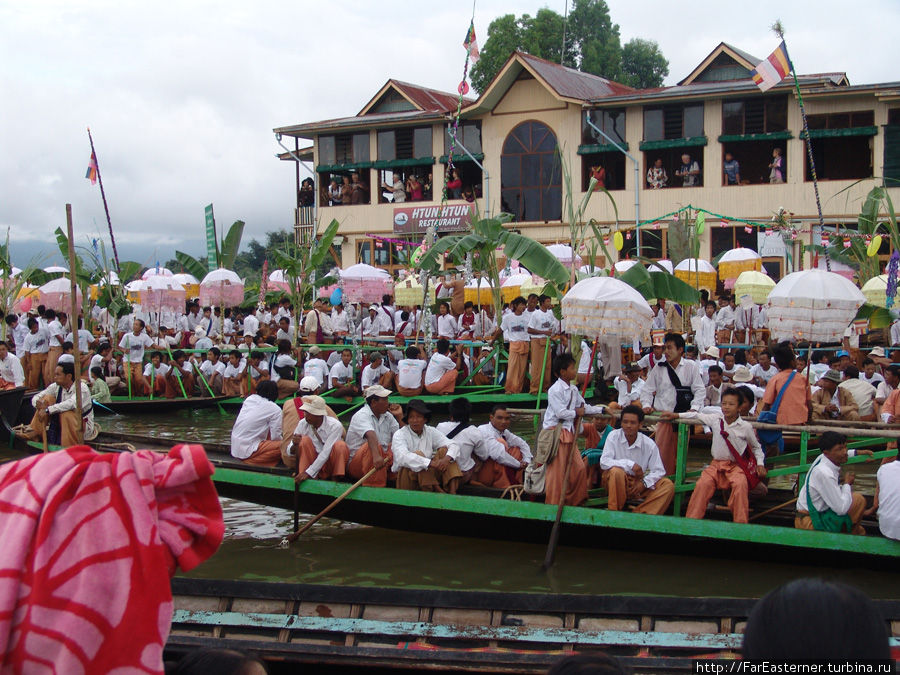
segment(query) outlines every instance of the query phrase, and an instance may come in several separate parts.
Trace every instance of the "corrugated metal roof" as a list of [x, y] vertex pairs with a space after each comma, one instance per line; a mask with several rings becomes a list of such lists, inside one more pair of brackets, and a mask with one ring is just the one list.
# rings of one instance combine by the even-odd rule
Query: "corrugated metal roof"
[[317, 121], [304, 124], [281, 127], [272, 130], [276, 133], [303, 138], [313, 138], [316, 134], [324, 131], [333, 130], [349, 131], [357, 128], [362, 129], [369, 129], [376, 125], [412, 124], [423, 121], [433, 121], [444, 117], [444, 113], [427, 111], [404, 111], [402, 112], [379, 113]]
[[[458, 94], [453, 94], [414, 84], [391, 79], [390, 82], [416, 105], [423, 110], [435, 112], [446, 112], [455, 111], [458, 103]], [[472, 103], [471, 99], [463, 98], [463, 106]]]
[[558, 95], [564, 98], [588, 101], [607, 96], [615, 96], [626, 95], [638, 91], [631, 87], [598, 76], [583, 72], [548, 61], [523, 52], [515, 52]]
[[731, 50], [744, 59], [754, 67], [755, 67], [763, 60], [754, 56], [728, 43], [721, 43]]

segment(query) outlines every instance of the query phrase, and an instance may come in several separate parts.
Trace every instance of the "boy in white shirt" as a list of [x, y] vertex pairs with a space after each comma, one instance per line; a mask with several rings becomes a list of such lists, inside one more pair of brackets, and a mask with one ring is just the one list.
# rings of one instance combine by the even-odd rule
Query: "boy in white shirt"
[[243, 358], [243, 354], [238, 349], [234, 349], [229, 352], [228, 362], [222, 375], [223, 379], [223, 393], [228, 396], [233, 397], [241, 396], [242, 385], [244, 378], [247, 361]]
[[360, 391], [355, 382], [354, 372], [351, 365], [352, 357], [352, 351], [349, 349], [343, 349], [340, 354], [340, 360], [331, 367], [329, 374], [329, 378], [328, 387], [335, 390], [332, 395], [336, 397], [351, 398], [359, 395]]
[[329, 371], [326, 361], [321, 358], [321, 350], [318, 346], [314, 345], [307, 349], [309, 357], [304, 363], [303, 370], [303, 377], [310, 376], [315, 377], [319, 384], [323, 389], [327, 383]]
[[411, 345], [406, 349], [405, 358], [400, 360], [398, 364], [397, 385], [397, 391], [400, 395], [410, 397], [421, 395], [424, 385], [424, 381], [425, 371], [428, 365], [426, 361], [420, 357], [420, 352], [418, 347]]
[[436, 352], [431, 356], [426, 369], [424, 381], [425, 389], [432, 394], [444, 394], [453, 393], [459, 375], [463, 368], [462, 345], [458, 346], [453, 357], [449, 357], [450, 343], [446, 338], [440, 338], [436, 344]]
[[143, 375], [147, 384], [143, 394], [153, 396], [164, 396], [166, 392], [166, 382], [165, 377], [171, 368], [167, 365], [162, 363], [160, 352], [152, 352], [150, 356], [150, 361], [144, 368]]
[[530, 337], [530, 348], [531, 366], [530, 375], [531, 379], [529, 393], [536, 396], [541, 385], [541, 377], [543, 372], [543, 387], [546, 392], [550, 386], [550, 377], [546, 367], [551, 355], [546, 348], [547, 340], [560, 332], [559, 322], [553, 314], [551, 297], [542, 294], [539, 298], [539, 308], [534, 311], [530, 318], [527, 331]]
[[372, 352], [370, 355], [370, 363], [361, 371], [361, 386], [363, 390], [375, 384], [379, 384], [388, 390], [393, 380], [393, 375], [388, 367], [385, 366], [383, 356], [378, 352]]

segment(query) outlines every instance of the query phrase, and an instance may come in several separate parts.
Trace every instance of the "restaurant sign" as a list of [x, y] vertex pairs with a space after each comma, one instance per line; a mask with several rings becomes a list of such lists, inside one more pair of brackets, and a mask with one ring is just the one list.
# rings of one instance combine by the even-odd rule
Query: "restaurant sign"
[[437, 205], [433, 206], [395, 207], [393, 214], [394, 232], [400, 234], [424, 234], [430, 227], [434, 227], [437, 232], [456, 232], [470, 230], [473, 205], [467, 203], [443, 206]]

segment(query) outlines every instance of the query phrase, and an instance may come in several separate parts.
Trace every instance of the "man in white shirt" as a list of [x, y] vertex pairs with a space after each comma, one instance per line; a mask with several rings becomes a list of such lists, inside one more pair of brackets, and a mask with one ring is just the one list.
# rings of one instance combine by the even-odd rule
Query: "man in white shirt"
[[463, 368], [462, 345], [458, 346], [453, 357], [449, 356], [450, 344], [446, 338], [439, 338], [436, 344], [436, 351], [431, 357], [425, 372], [424, 383], [425, 389], [432, 394], [449, 394], [454, 392], [457, 379]]
[[865, 529], [860, 523], [866, 507], [865, 496], [850, 489], [856, 480], [853, 471], [845, 474], [841, 485], [841, 467], [849, 457], [858, 454], [873, 455], [871, 450], [848, 450], [846, 445], [847, 439], [843, 434], [829, 431], [820, 435], [819, 444], [822, 453], [813, 463], [799, 492], [796, 505], [795, 528], [807, 530], [821, 530], [835, 532], [848, 531], [852, 534], [865, 535]]
[[397, 473], [397, 488], [456, 494], [462, 473], [454, 458], [459, 452], [458, 447], [432, 426], [427, 425], [431, 415], [430, 411], [421, 399], [412, 399], [407, 406], [405, 426], [397, 430], [392, 436], [393, 472]]
[[700, 324], [695, 336], [695, 343], [699, 351], [702, 352], [716, 345], [716, 333], [717, 323], [715, 317], [715, 303], [710, 301], [706, 303], [704, 316], [701, 317], [699, 324]]
[[300, 409], [304, 414], [293, 432], [291, 444], [287, 446], [283, 460], [286, 465], [292, 468], [296, 467], [295, 480], [298, 484], [308, 478], [332, 479], [336, 480], [344, 477], [349, 459], [349, 448], [342, 438], [344, 430], [339, 420], [328, 415], [326, 403], [319, 395], [304, 396]]
[[0, 340], [0, 390], [11, 389], [24, 386], [25, 378], [24, 370], [19, 359], [16, 355], [9, 352], [7, 343]]
[[379, 307], [377, 303], [369, 306], [368, 309], [368, 316], [364, 317], [360, 325], [361, 336], [364, 338], [379, 336], [380, 324], [378, 316]]
[[307, 349], [309, 357], [304, 363], [303, 368], [303, 377], [311, 376], [316, 378], [320, 386], [324, 388], [328, 381], [329, 373], [329, 369], [325, 360], [321, 358], [321, 350], [318, 346], [314, 345]]
[[849, 392], [853, 397], [858, 407], [859, 420], [863, 421], [876, 421], [876, 414], [874, 404], [876, 390], [873, 385], [861, 379], [858, 369], [854, 366], [847, 366], [843, 374], [843, 380], [838, 386], [839, 389], [843, 389]]
[[26, 371], [26, 388], [31, 389], [37, 389], [43, 375], [44, 367], [49, 349], [49, 336], [38, 320], [33, 317], [28, 319], [27, 324], [29, 331], [23, 343], [27, 358], [25, 365]]
[[[466, 398], [460, 397], [451, 401], [448, 407], [450, 421], [439, 423], [435, 428], [456, 444], [456, 450], [451, 449], [448, 453], [454, 459], [462, 473], [460, 485], [476, 482], [487, 487], [504, 489], [511, 485], [505, 465], [490, 455], [485, 438], [479, 428], [470, 422], [471, 404]], [[523, 464], [514, 457], [506, 453], [505, 449], [498, 443], [493, 443], [494, 449], [499, 450], [497, 457], [504, 456], [513, 470], [518, 471]]]
[[504, 404], [494, 404], [488, 422], [479, 426], [478, 430], [482, 435], [488, 456], [505, 469], [510, 484], [521, 484], [522, 473], [526, 466], [532, 462], [533, 454], [527, 442], [510, 431], [511, 416]]
[[859, 379], [877, 388], [880, 383], [884, 382], [884, 377], [877, 370], [877, 365], [872, 358], [866, 357], [863, 362], [863, 369], [859, 374]]
[[146, 391], [148, 386], [142, 372], [142, 365], [145, 349], [152, 346], [152, 339], [144, 332], [145, 324], [142, 319], [135, 319], [132, 325], [132, 331], [123, 335], [118, 345], [124, 352], [122, 358], [122, 364], [125, 371], [126, 380], [129, 384], [131, 391]]
[[222, 374], [223, 382], [223, 394], [227, 396], [234, 397], [241, 396], [242, 392], [242, 385], [246, 389], [245, 377], [247, 362], [240, 350], [236, 349], [232, 349], [228, 354], [227, 362], [224, 370]]
[[396, 335], [395, 322], [395, 310], [391, 303], [392, 299], [390, 295], [383, 295], [382, 300], [382, 304], [377, 314], [377, 318], [379, 335], [391, 336], [392, 337]]
[[719, 308], [715, 315], [717, 332], [717, 342], [720, 344], [730, 343], [735, 329], [735, 309], [729, 296], [720, 296], [719, 301]]
[[617, 392], [617, 400], [609, 405], [613, 408], [617, 407], [624, 408], [632, 404], [640, 405], [640, 397], [644, 384], [644, 380], [639, 377], [642, 369], [638, 363], [630, 363], [623, 370], [623, 375], [614, 379], [614, 386]]
[[200, 364], [199, 369], [201, 376], [201, 380], [205, 378], [206, 383], [201, 390], [201, 395], [206, 395], [210, 392], [206, 387], [208, 386], [216, 396], [221, 395], [223, 391], [225, 366], [221, 359], [221, 351], [216, 347], [211, 347], [207, 353], [207, 358]]
[[[682, 412], [689, 410], [699, 411], [705, 400], [705, 390], [699, 368], [698, 363], [683, 358], [684, 352], [684, 339], [679, 333], [669, 333], [665, 335], [664, 345], [666, 360], [650, 370], [641, 395], [641, 404], [645, 413], [649, 414], [656, 410]], [[677, 450], [677, 435], [671, 423], [662, 422], [657, 425], [655, 439], [667, 474], [674, 474]], [[675, 381], [681, 382], [677, 390]]]
[[[94, 422], [91, 394], [86, 382], [80, 379], [76, 385], [73, 363], [58, 364], [55, 370], [55, 382], [34, 396], [32, 402], [35, 412], [29, 430], [24, 433], [25, 437], [33, 441], [41, 436], [40, 429], [47, 428], [48, 443], [65, 447], [75, 445], [79, 442], [78, 433], [82, 429], [84, 441], [93, 439], [97, 433]], [[76, 386], [80, 386], [81, 392], [81, 415], [77, 411]]]
[[161, 356], [159, 352], [152, 352], [150, 356], [150, 362], [146, 364], [143, 372], [144, 380], [147, 386], [145, 390], [139, 393], [143, 395], [156, 396], [164, 396], [166, 391], [166, 382], [165, 377], [171, 367], [161, 362]]
[[646, 354], [637, 361], [638, 365], [649, 374], [650, 370], [656, 366], [659, 363], [665, 360], [664, 344], [655, 344], [651, 347], [651, 351]]
[[525, 314], [526, 300], [520, 296], [513, 299], [511, 305], [512, 311], [504, 315], [501, 320], [501, 327], [504, 341], [509, 344], [507, 369], [504, 389], [506, 394], [518, 394], [522, 392], [530, 350], [530, 337], [528, 333], [528, 326], [530, 317]]
[[866, 512], [877, 510], [879, 529], [883, 536], [900, 541], [900, 463], [894, 458], [887, 458], [876, 473], [877, 487], [873, 507]]
[[448, 302], [441, 302], [439, 305], [439, 312], [436, 318], [436, 333], [439, 338], [444, 338], [449, 340], [456, 339], [457, 333], [457, 321], [450, 312], [450, 307]]
[[26, 321], [20, 320], [18, 316], [14, 314], [8, 314], [4, 319], [8, 327], [8, 330], [15, 348], [15, 354], [19, 357], [20, 361], [24, 359], [26, 352], [24, 346], [25, 339], [29, 333]]
[[392, 385], [393, 375], [389, 368], [384, 365], [384, 356], [379, 352], [371, 352], [369, 355], [369, 364], [361, 370], [361, 387], [365, 389], [375, 384], [388, 388]]
[[44, 367], [44, 376], [45, 382], [50, 382], [54, 381], [54, 372], [58, 359], [62, 352], [62, 346], [64, 341], [64, 330], [54, 310], [46, 309], [44, 315], [49, 343], [49, 349]]
[[343, 304], [338, 304], [333, 307], [331, 313], [331, 320], [333, 335], [336, 336], [345, 336], [349, 334], [351, 329], [350, 318], [349, 314], [345, 310]]
[[242, 405], [231, 432], [231, 455], [245, 463], [263, 466], [275, 466], [281, 461], [282, 410], [275, 402], [278, 392], [276, 383], [269, 380], [261, 381], [255, 394], [249, 395]]
[[762, 350], [758, 356], [758, 363], [749, 368], [754, 379], [754, 383], [758, 386], [765, 387], [770, 379], [778, 373], [778, 369], [771, 361], [771, 356], [768, 350]]
[[402, 410], [399, 405], [391, 406], [388, 399], [391, 392], [380, 385], [374, 385], [364, 390], [363, 395], [366, 400], [366, 405], [353, 415], [347, 430], [346, 440], [350, 455], [347, 472], [355, 481], [368, 475], [370, 470], [376, 468], [375, 472], [368, 476], [362, 485], [376, 487], [386, 487], [388, 468], [393, 461], [391, 446], [393, 434], [400, 426], [398, 419], [402, 417]]
[[667, 510], [674, 497], [674, 483], [665, 477], [665, 470], [657, 447], [653, 440], [639, 431], [645, 415], [638, 405], [628, 405], [621, 411], [621, 428], [611, 431], [605, 441], [600, 462], [602, 473], [602, 485], [608, 492], [608, 509], [616, 511], [623, 510], [628, 499], [642, 499], [640, 503], [633, 512], [660, 515]]
[[352, 356], [352, 351], [349, 349], [343, 349], [340, 354], [340, 360], [330, 367], [328, 386], [330, 389], [334, 389], [333, 397], [351, 397], [358, 396], [360, 391], [355, 382], [353, 367], [351, 366]]
[[411, 345], [406, 348], [405, 358], [399, 361], [396, 381], [398, 394], [408, 397], [420, 395], [423, 389], [425, 372], [428, 364], [424, 359], [420, 358], [420, 352], [418, 347]]
[[248, 336], [255, 337], [259, 329], [260, 324], [259, 320], [252, 312], [248, 312], [243, 321], [243, 335]]
[[529, 394], [537, 395], [541, 386], [541, 380], [543, 372], [543, 391], [548, 390], [551, 384], [546, 362], [550, 360], [550, 355], [546, 347], [547, 341], [560, 332], [559, 323], [552, 311], [552, 301], [550, 297], [542, 294], [539, 298], [539, 308], [534, 311], [529, 320], [527, 331], [530, 338], [530, 355], [531, 361]]

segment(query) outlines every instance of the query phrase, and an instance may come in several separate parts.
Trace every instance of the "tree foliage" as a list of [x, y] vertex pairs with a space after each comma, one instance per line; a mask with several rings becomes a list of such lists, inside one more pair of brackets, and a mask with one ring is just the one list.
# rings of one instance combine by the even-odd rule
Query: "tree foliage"
[[[482, 93], [514, 50], [520, 50], [542, 58], [635, 87], [643, 88], [660, 86], [668, 72], [668, 63], [655, 41], [633, 38], [623, 48], [620, 38], [619, 26], [612, 22], [606, 0], [575, 0], [567, 20], [555, 11], [547, 8], [540, 9], [535, 16], [506, 14], [495, 19], [490, 24], [480, 59], [470, 71], [473, 88]], [[563, 34], [565, 30], [565, 50], [563, 54]]]

